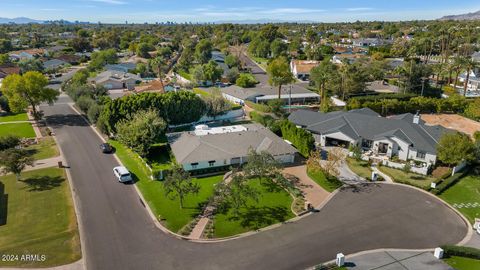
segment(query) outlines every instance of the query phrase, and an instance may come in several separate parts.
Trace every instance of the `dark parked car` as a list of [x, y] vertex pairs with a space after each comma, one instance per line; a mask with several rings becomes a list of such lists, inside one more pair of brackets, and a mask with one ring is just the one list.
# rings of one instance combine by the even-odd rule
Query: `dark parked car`
[[111, 153], [113, 150], [112, 146], [110, 144], [106, 143], [102, 143], [100, 146], [100, 150], [101, 149], [103, 153]]

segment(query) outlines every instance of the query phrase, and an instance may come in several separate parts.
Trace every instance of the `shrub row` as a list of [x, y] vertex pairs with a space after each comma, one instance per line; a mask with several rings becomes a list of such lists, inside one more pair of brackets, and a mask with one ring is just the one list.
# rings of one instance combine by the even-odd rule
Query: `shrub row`
[[315, 147], [314, 143], [315, 141], [312, 134], [308, 131], [304, 129], [298, 128], [292, 123], [287, 120], [282, 120], [279, 124], [283, 138], [289, 141], [296, 147], [300, 154], [304, 156], [304, 157], [308, 157], [310, 153]]
[[461, 172], [457, 173], [452, 176], [449, 177], [438, 183], [438, 184], [435, 189], [432, 190], [432, 193], [438, 195], [442, 193], [446, 190], [452, 186], [467, 174], [468, 174], [469, 170], [468, 167]]
[[271, 112], [271, 108], [267, 105], [257, 103], [251, 102], [253, 101], [246, 100], [245, 103], [248, 107], [253, 108], [255, 110], [262, 112], [267, 113]]
[[448, 257], [453, 256], [463, 257], [475, 259], [479, 259], [480, 261], [480, 249], [469, 247], [459, 246], [447, 245], [446, 245], [441, 247], [444, 251], [444, 255]]

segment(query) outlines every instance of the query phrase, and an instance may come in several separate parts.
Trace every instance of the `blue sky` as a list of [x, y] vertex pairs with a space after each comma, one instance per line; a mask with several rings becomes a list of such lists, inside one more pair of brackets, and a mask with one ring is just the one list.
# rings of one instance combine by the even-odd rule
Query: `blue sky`
[[372, 0], [368, 1], [360, 0], [327, 0], [241, 0], [127, 0], [0, 0], [0, 17], [29, 17], [35, 19], [60, 19], [115, 23], [122, 23], [126, 21], [135, 23], [171, 21], [182, 22], [188, 21], [195, 22], [205, 22], [231, 20], [249, 20], [264, 19], [296, 21], [301, 20], [310, 20], [322, 22], [330, 22], [364, 20], [395, 20], [432, 19], [451, 14], [456, 14], [480, 10], [480, 1], [476, 0]]

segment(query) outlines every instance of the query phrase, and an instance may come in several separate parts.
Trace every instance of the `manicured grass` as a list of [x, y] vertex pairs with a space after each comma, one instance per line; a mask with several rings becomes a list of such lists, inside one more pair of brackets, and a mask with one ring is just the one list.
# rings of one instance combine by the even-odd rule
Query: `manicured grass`
[[48, 267], [70, 263], [80, 259], [81, 254], [78, 230], [69, 187], [65, 175], [64, 170], [56, 168], [48, 168], [22, 173], [21, 181], [16, 181], [15, 175], [0, 176], [0, 254], [10, 254], [20, 256], [24, 254], [37, 254], [46, 256], [45, 261], [30, 262], [22, 261], [7, 262], [0, 260], [0, 266], [29, 267]]
[[308, 170], [307, 168], [307, 175], [319, 185], [324, 189], [329, 192], [332, 192], [343, 185], [343, 183], [337, 179], [331, 178], [333, 179], [327, 179], [327, 178], [323, 172], [319, 170]]
[[291, 210], [292, 198], [285, 190], [274, 184], [262, 184], [259, 179], [251, 179], [248, 184], [253, 188], [257, 190], [260, 194], [258, 203], [252, 200], [248, 202], [248, 206], [240, 209], [240, 213], [238, 217], [234, 216], [232, 208], [224, 213], [216, 213], [214, 221], [215, 233], [215, 237], [226, 237], [265, 227], [274, 224], [285, 221], [294, 217], [294, 215]]
[[424, 189], [425, 189], [429, 188], [432, 182], [436, 180], [436, 178], [430, 176], [426, 176], [409, 172], [408, 173], [398, 169], [391, 168], [384, 166], [379, 166], [378, 169], [383, 172], [392, 177], [394, 181], [401, 183], [407, 184], [418, 187]]
[[[480, 203], [480, 176], [469, 175], [461, 179], [451, 187], [442, 193], [439, 197], [443, 199], [453, 206], [463, 203], [464, 204], [471, 203]], [[480, 218], [480, 207], [462, 207], [457, 209], [473, 224], [475, 218]]]
[[194, 88], [193, 91], [196, 94], [198, 94], [202, 96], [203, 97], [207, 97], [211, 95], [211, 94], [206, 91], [203, 90], [198, 88]]
[[139, 157], [130, 150], [118, 142], [110, 140], [111, 145], [115, 147], [117, 155], [137, 180], [136, 184], [142, 193], [146, 201], [154, 213], [167, 228], [174, 232], [178, 232], [181, 228], [191, 221], [194, 217], [201, 213], [201, 206], [213, 195], [214, 185], [223, 180], [223, 175], [201, 178], [194, 180], [201, 185], [200, 192], [196, 195], [189, 195], [184, 202], [184, 208], [180, 209], [179, 199], [172, 200], [166, 197], [164, 191], [163, 182], [150, 179], [150, 173]]
[[7, 124], [0, 124], [0, 136], [12, 135], [17, 136], [21, 138], [32, 138], [36, 136], [34, 131], [30, 123], [11, 123]]
[[191, 74], [186, 72], [182, 70], [178, 71], [178, 74], [184, 78], [191, 81]]
[[371, 179], [371, 173], [372, 171], [367, 161], [362, 160], [358, 161], [356, 159], [352, 158], [347, 158], [346, 161], [347, 163], [349, 168], [356, 174], [363, 178], [367, 179]]
[[151, 148], [150, 153], [147, 158], [148, 162], [152, 168], [152, 169], [163, 170], [169, 169], [173, 165], [172, 160], [174, 160], [174, 158], [171, 153], [170, 150], [169, 146], [165, 144], [155, 146]]
[[22, 121], [28, 121], [28, 118], [27, 113], [20, 113], [16, 114], [8, 114], [4, 116], [0, 116], [0, 122], [5, 122]]
[[444, 263], [445, 262], [452, 267], [457, 270], [465, 270], [480, 269], [480, 260], [476, 260], [476, 259], [453, 256], [448, 258], [444, 259]]
[[30, 147], [24, 148], [32, 154], [35, 160], [39, 160], [51, 158], [58, 156], [59, 154], [58, 148], [56, 146], [54, 139], [51, 137], [45, 137], [40, 140], [38, 144], [29, 146]]

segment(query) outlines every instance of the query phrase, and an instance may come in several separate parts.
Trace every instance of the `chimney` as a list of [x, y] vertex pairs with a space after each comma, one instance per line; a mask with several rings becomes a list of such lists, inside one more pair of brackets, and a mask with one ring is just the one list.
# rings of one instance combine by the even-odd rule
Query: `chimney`
[[413, 119], [413, 123], [415, 124], [419, 124], [420, 120], [420, 115], [418, 110], [417, 112], [414, 116]]

